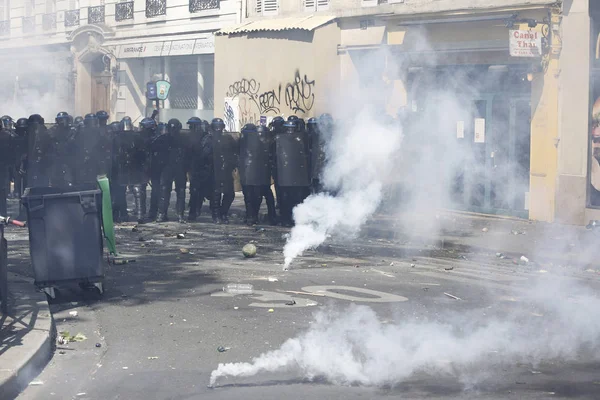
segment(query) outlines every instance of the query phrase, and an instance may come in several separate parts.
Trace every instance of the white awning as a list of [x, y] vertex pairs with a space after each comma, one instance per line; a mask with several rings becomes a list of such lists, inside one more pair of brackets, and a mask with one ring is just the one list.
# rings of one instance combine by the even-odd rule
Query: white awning
[[305, 30], [307, 31], [311, 31], [336, 19], [336, 16], [316, 15], [310, 15], [303, 17], [294, 17], [270, 19], [264, 19], [256, 21], [246, 22], [242, 24], [222, 29], [216, 32], [217, 35], [227, 35], [252, 32], [265, 31]]

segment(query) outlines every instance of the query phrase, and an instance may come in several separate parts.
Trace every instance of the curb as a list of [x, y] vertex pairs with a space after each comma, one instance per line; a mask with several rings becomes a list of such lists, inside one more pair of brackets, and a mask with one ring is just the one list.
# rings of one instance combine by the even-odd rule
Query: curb
[[[13, 273], [9, 273], [9, 313], [7, 317], [12, 319], [15, 333], [12, 340], [18, 341], [18, 345], [11, 347], [0, 348], [4, 352], [0, 352], [0, 399], [15, 399], [23, 389], [36, 377], [52, 356], [55, 333], [54, 323], [45, 294], [36, 291], [32, 279]], [[0, 318], [5, 319], [2, 314]]]

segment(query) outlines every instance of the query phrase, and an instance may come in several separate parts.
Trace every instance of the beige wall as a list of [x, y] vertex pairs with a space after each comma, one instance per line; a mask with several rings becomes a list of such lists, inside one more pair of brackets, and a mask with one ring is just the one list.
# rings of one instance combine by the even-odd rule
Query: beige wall
[[585, 212], [587, 188], [588, 156], [589, 100], [590, 78], [587, 67], [590, 61], [590, 18], [588, 12], [588, 0], [572, 0], [565, 2], [564, 13], [562, 24], [562, 49], [560, 59], [559, 98], [559, 147], [558, 182], [556, 215], [557, 221], [572, 224], [586, 224]]
[[330, 112], [330, 106], [335, 99], [339, 86], [339, 60], [337, 54], [337, 46], [339, 42], [339, 29], [336, 23], [331, 23], [313, 31], [262, 32], [233, 36], [217, 36], [215, 46], [215, 116], [223, 118], [224, 98], [229, 97], [239, 98], [240, 124], [257, 123], [262, 115], [270, 117], [278, 115], [297, 115], [305, 119], [326, 112]]

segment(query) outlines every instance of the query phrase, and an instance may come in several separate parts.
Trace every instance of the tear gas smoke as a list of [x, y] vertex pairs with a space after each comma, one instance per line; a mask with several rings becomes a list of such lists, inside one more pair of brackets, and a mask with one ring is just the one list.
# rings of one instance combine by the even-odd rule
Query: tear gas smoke
[[[543, 361], [561, 360], [570, 361], [578, 358], [584, 353], [596, 359], [600, 358], [600, 298], [590, 291], [578, 288], [578, 296], [570, 301], [560, 300], [553, 294], [568, 290], [563, 277], [561, 282], [547, 283], [533, 290], [534, 294], [517, 311], [502, 318], [486, 319], [484, 312], [462, 315], [447, 315], [445, 320], [427, 321], [413, 319], [394, 324], [384, 324], [370, 307], [354, 305], [337, 311], [331, 309], [318, 312], [310, 329], [296, 337], [286, 340], [279, 349], [262, 354], [250, 362], [220, 364], [210, 377], [210, 386], [214, 386], [221, 377], [249, 377], [263, 372], [270, 373], [289, 371], [296, 373], [309, 380], [320, 379], [336, 384], [358, 384], [366, 386], [394, 386], [416, 373], [452, 376], [472, 386], [487, 368], [497, 368], [501, 364], [529, 363], [535, 365]], [[544, 317], [531, 317], [532, 310], [543, 312]]]
[[382, 198], [384, 180], [392, 169], [394, 155], [400, 146], [402, 136], [399, 124], [384, 124], [381, 119], [374, 118], [374, 113], [369, 107], [365, 107], [352, 118], [345, 119], [336, 126], [336, 132], [330, 135], [326, 143], [327, 162], [322, 178], [324, 187], [336, 191], [335, 195], [326, 193], [315, 194], [310, 196], [301, 204], [294, 208], [293, 213], [295, 224], [284, 247], [285, 269], [288, 269], [292, 261], [307, 249], [316, 247], [324, 242], [329, 235], [336, 235], [340, 237], [351, 237], [357, 234], [368, 218], [377, 210]]

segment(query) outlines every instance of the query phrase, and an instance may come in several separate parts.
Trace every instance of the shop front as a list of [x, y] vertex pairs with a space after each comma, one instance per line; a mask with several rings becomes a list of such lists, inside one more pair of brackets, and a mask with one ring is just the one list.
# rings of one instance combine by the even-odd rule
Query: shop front
[[164, 121], [173, 118], [177, 118], [184, 122], [193, 116], [209, 120], [213, 118], [214, 110], [214, 37], [212, 33], [205, 33], [184, 39], [122, 44], [116, 45], [116, 55], [119, 65], [118, 91], [115, 108], [115, 113], [117, 120], [127, 116], [138, 122], [144, 117], [151, 114], [156, 105], [145, 98], [146, 83], [151, 81], [166, 80], [172, 84], [168, 99], [159, 103], [160, 111], [159, 118]]

